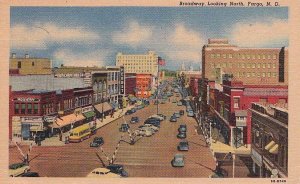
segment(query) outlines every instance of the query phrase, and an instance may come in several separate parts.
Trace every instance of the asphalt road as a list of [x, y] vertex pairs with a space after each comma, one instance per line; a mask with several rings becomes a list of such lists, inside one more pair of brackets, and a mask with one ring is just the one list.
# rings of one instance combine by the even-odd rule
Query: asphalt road
[[[127, 133], [118, 132], [120, 125], [124, 120], [121, 118], [99, 129], [96, 135], [80, 143], [73, 143], [63, 146], [54, 146], [40, 147], [34, 146], [29, 158], [31, 170], [37, 172], [42, 176], [53, 177], [84, 177], [95, 168], [99, 167], [103, 167], [103, 163], [108, 164], [106, 158], [99, 148], [91, 148], [89, 144], [95, 136], [102, 136], [105, 142], [103, 146], [105, 153], [111, 157], [122, 134], [123, 136], [116, 157], [115, 163], [124, 165], [125, 169], [129, 174], [129, 177], [203, 177], [207, 178], [215, 167], [215, 163], [211, 153], [205, 143], [204, 137], [197, 134], [195, 130], [196, 123], [195, 119], [184, 115], [175, 123], [169, 122], [169, 118], [174, 112], [181, 109], [185, 110], [185, 106], [179, 106], [175, 103], [168, 102], [165, 104], [159, 104], [159, 112], [167, 116], [167, 119], [161, 123], [161, 127], [159, 131], [150, 137], [139, 137], [134, 145], [129, 145], [129, 137]], [[186, 123], [188, 128], [187, 133], [187, 139], [189, 142], [190, 150], [186, 152], [181, 152], [185, 157], [185, 166], [181, 168], [175, 168], [171, 166], [171, 161], [177, 152], [177, 146], [180, 140], [176, 137], [180, 123]], [[124, 119], [129, 123], [131, 116], [139, 116], [140, 122], [136, 124], [130, 124], [132, 130], [143, 124], [144, 120], [149, 116], [156, 113], [156, 105], [151, 105], [131, 115], [126, 115]], [[9, 163], [21, 162], [21, 156], [16, 147], [9, 148]], [[29, 146], [21, 146], [22, 150], [27, 150]]]

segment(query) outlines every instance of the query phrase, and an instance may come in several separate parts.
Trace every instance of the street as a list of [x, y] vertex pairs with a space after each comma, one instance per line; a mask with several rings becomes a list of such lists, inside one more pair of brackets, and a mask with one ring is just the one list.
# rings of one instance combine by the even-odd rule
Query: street
[[[130, 141], [128, 133], [119, 132], [119, 128], [124, 120], [120, 118], [110, 123], [99, 129], [96, 134], [80, 143], [73, 143], [62, 146], [34, 146], [29, 156], [31, 171], [38, 172], [40, 176], [54, 177], [84, 177], [95, 168], [104, 166], [103, 163], [107, 165], [108, 161], [99, 148], [94, 148], [90, 147], [90, 143], [95, 136], [100, 136], [104, 138], [104, 145], [102, 146], [105, 153], [111, 158], [121, 136], [123, 135], [116, 157], [115, 164], [122, 164], [127, 172], [129, 173], [129, 177], [202, 177], [207, 178], [215, 168], [215, 162], [211, 153], [205, 142], [203, 135], [198, 135], [196, 131], [197, 124], [195, 119], [191, 117], [187, 117], [186, 113], [175, 122], [169, 122], [170, 116], [176, 111], [185, 110], [185, 106], [179, 106], [175, 103], [171, 103], [173, 96], [170, 103], [168, 100], [165, 104], [159, 104], [159, 112], [167, 116], [166, 120], [161, 122], [160, 130], [150, 137], [137, 137], [137, 142], [133, 145], [128, 144]], [[183, 153], [185, 157], [185, 166], [181, 168], [175, 168], [171, 166], [171, 161], [176, 153], [181, 153], [177, 150], [177, 146], [180, 141], [176, 136], [178, 132], [178, 126], [183, 123], [187, 124], [187, 137], [190, 147], [189, 151]], [[133, 114], [125, 116], [125, 120], [130, 126], [130, 130], [134, 130], [139, 126], [151, 115], [156, 113], [156, 105], [152, 104], [140, 110]], [[21, 156], [16, 147], [9, 148], [9, 163], [21, 162]], [[139, 116], [140, 122], [136, 124], [130, 124], [129, 122], [132, 116]], [[28, 149], [27, 145], [20, 148], [24, 151]], [[97, 154], [102, 158], [98, 158]]]

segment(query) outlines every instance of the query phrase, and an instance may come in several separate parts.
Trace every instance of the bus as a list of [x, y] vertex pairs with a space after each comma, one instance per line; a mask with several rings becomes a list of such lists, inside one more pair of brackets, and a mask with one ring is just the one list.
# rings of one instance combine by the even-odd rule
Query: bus
[[89, 124], [86, 124], [82, 125], [73, 129], [71, 132], [69, 139], [69, 142], [81, 142], [85, 139], [89, 138], [91, 134], [91, 129]]

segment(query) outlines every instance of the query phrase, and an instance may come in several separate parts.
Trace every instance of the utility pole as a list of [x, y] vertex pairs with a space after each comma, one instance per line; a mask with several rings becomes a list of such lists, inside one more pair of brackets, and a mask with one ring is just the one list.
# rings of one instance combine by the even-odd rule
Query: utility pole
[[160, 66], [159, 61], [157, 61], [158, 68], [157, 75], [157, 99], [156, 97], [157, 105], [157, 113], [156, 113], [157, 115], [159, 110], [158, 107], [158, 103], [159, 105], [158, 101], [159, 89], [159, 64]]
[[232, 155], [233, 161], [233, 178], [235, 178], [235, 154]]

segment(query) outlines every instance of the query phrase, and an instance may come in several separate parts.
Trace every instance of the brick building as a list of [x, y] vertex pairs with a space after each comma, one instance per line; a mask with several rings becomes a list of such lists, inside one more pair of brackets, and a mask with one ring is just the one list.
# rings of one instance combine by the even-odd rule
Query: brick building
[[135, 94], [136, 82], [136, 73], [126, 73], [125, 76], [125, 85], [126, 83], [125, 87], [126, 85], [125, 90], [125, 94], [127, 95], [131, 95], [129, 94], [133, 95]]
[[241, 81], [246, 85], [251, 84], [257, 84], [262, 83], [265, 85], [288, 85], [288, 50], [286, 47], [278, 48], [241, 48], [234, 45], [229, 44], [228, 39], [209, 39], [208, 44], [203, 46], [202, 53], [202, 74], [203, 78], [206, 78], [211, 81], [222, 82], [222, 74], [232, 74], [235, 79]]
[[150, 74], [136, 74], [136, 97], [141, 98], [147, 98], [151, 96], [152, 79], [152, 75]]
[[228, 79], [223, 81], [222, 87], [220, 89], [216, 84], [214, 88], [212, 84], [209, 90], [209, 102], [210, 112], [212, 113], [214, 122], [216, 127], [220, 130], [220, 134], [222, 135], [224, 143], [237, 148], [243, 146], [251, 146], [251, 121], [248, 110], [251, 106], [251, 102], [257, 102], [264, 103], [275, 104], [279, 106], [285, 107], [288, 99], [288, 90], [287, 86], [253, 85], [245, 85], [240, 81], [236, 81]]

